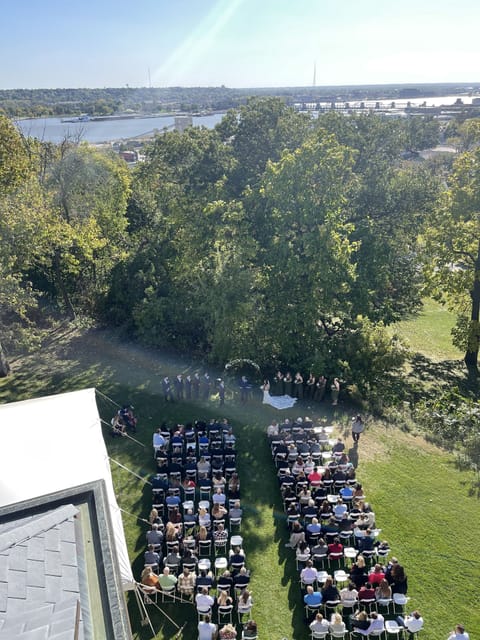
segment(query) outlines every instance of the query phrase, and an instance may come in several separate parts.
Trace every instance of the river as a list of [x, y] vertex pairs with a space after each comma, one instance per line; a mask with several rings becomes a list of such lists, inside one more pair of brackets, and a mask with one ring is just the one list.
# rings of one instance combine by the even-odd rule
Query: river
[[[149, 134], [156, 129], [160, 131], [174, 124], [174, 116], [160, 116], [154, 117], [92, 121], [73, 123], [61, 122], [61, 118], [39, 118], [19, 120], [15, 123], [21, 132], [26, 136], [34, 137], [47, 142], [58, 143], [68, 137], [82, 140], [92, 143], [110, 142], [114, 140], [126, 139]], [[192, 117], [193, 126], [204, 126], [212, 129], [223, 117], [223, 112], [209, 115]]]
[[[60, 118], [39, 118], [19, 120], [15, 123], [24, 135], [34, 137], [44, 141], [58, 143], [69, 137], [93, 143], [108, 142], [151, 134], [156, 129], [160, 131], [174, 124], [174, 116], [160, 116], [154, 117], [81, 122], [77, 123], [62, 123]], [[425, 104], [429, 106], [453, 105], [459, 97], [465, 104], [471, 104], [473, 98], [466, 96], [458, 96], [431, 97], [395, 100], [397, 109], [405, 108], [408, 101], [412, 106]], [[211, 129], [222, 119], [224, 112], [204, 116], [192, 117], [193, 126], [204, 126]], [[373, 108], [377, 102], [390, 107], [392, 99], [381, 98], [377, 101], [371, 100], [365, 101], [365, 107]], [[354, 106], [354, 100], [350, 104]]]

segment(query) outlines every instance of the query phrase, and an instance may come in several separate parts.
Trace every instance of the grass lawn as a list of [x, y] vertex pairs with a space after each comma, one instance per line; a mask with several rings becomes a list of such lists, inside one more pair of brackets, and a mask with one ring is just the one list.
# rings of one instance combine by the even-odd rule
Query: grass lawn
[[451, 344], [451, 330], [455, 324], [455, 315], [439, 303], [431, 299], [426, 299], [422, 310], [417, 317], [393, 324], [390, 329], [405, 339], [413, 352], [418, 352], [433, 361], [448, 360], [459, 360], [463, 358], [464, 354]]
[[[147, 446], [142, 448], [124, 439], [106, 439], [110, 455], [143, 476], [149, 476], [154, 470], [151, 443], [152, 430], [163, 420], [177, 421], [226, 416], [233, 422], [237, 435], [243, 506], [245, 513], [242, 529], [248, 565], [252, 571], [253, 615], [259, 626], [261, 640], [279, 640], [284, 637], [299, 640], [308, 639], [292, 551], [284, 547], [287, 536], [277, 485], [264, 430], [271, 419], [279, 415], [274, 409], [260, 405], [260, 396], [245, 407], [228, 398], [226, 407], [219, 412], [216, 401], [205, 404], [164, 404], [160, 391], [161, 375], [195, 370], [198, 364], [160, 355], [123, 343], [104, 331], [91, 331], [86, 333], [62, 334], [35, 355], [15, 363], [14, 376], [0, 382], [0, 401], [5, 402], [92, 386], [119, 402], [128, 401], [133, 403], [140, 418], [138, 438]], [[421, 439], [372, 421], [360, 442], [357, 474], [376, 513], [378, 526], [407, 571], [409, 580], [410, 608], [419, 608], [426, 620], [423, 640], [443, 639], [456, 622], [462, 621], [471, 633], [480, 628], [480, 612], [473, 599], [480, 575], [476, 544], [480, 536], [480, 512], [477, 498], [471, 495], [472, 474], [456, 470], [452, 455], [438, 450]], [[150, 491], [136, 478], [112, 463], [112, 473], [120, 507], [134, 515], [124, 514], [125, 532], [135, 575], [139, 577], [143, 558], [146, 525], [135, 516], [147, 517], [150, 507]], [[350, 410], [340, 405], [336, 413], [328, 405], [314, 412], [306, 407], [281, 413], [292, 417], [305, 413], [337, 424], [340, 431], [348, 423]], [[179, 625], [187, 622], [184, 637], [188, 640], [196, 638], [196, 617], [190, 605], [165, 605], [164, 611]], [[160, 612], [150, 612], [158, 638], [172, 638], [177, 629]], [[148, 627], [141, 627], [133, 601], [130, 607], [135, 637], [140, 640], [152, 637]], [[109, 420], [115, 408], [103, 399], [99, 404], [102, 416]]]

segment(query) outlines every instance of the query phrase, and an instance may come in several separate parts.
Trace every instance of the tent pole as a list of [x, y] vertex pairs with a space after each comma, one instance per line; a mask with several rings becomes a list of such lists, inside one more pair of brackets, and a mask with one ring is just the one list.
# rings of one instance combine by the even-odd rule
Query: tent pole
[[156, 633], [154, 629], [143, 600], [138, 592], [139, 590], [138, 586], [135, 586], [135, 589], [134, 589], [138, 607], [140, 612], [142, 625], [148, 624], [152, 632], [153, 637], [155, 637]]

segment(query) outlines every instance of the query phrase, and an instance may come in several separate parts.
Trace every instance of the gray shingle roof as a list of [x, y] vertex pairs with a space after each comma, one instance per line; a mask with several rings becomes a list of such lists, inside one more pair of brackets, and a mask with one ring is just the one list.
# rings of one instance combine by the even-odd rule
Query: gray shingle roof
[[[0, 525], [0, 640], [62, 640], [66, 638], [73, 638], [77, 604], [81, 599], [79, 573], [83, 559], [77, 552], [75, 518], [79, 511], [71, 504], [36, 515], [25, 516]], [[81, 621], [79, 638], [84, 638], [83, 625]]]

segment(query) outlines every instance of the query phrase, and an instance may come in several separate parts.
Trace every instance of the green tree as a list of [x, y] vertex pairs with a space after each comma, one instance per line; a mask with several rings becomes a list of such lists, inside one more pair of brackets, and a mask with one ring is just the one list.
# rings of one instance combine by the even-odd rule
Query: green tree
[[113, 154], [101, 151], [84, 144], [80, 145], [64, 144], [59, 151], [59, 155], [47, 170], [46, 187], [50, 192], [63, 233], [53, 252], [50, 272], [53, 282], [64, 303], [64, 307], [70, 317], [75, 317], [75, 305], [80, 304], [84, 310], [90, 312], [94, 309], [99, 296], [104, 294], [108, 285], [110, 272], [115, 264], [125, 253], [127, 219], [126, 212], [130, 186], [130, 177], [127, 167]]
[[480, 148], [457, 157], [443, 200], [432, 218], [426, 239], [428, 260], [426, 268], [430, 283], [437, 298], [446, 302], [449, 307], [457, 313], [457, 325], [453, 332], [454, 344], [465, 351], [465, 361], [468, 366], [476, 368], [480, 341]]

